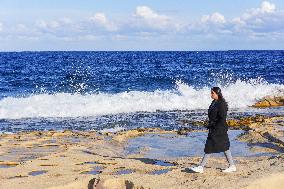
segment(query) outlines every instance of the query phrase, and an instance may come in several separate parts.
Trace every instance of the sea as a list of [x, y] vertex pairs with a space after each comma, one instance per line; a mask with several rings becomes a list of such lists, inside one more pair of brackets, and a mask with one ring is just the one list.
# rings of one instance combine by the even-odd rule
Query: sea
[[210, 88], [216, 86], [221, 88], [224, 96], [229, 105], [228, 119], [257, 115], [284, 115], [284, 107], [262, 108], [254, 108], [250, 106], [267, 95], [283, 95], [284, 87], [284, 51], [265, 50], [249, 51], [234, 51], [44, 51], [0, 52], [0, 133], [12, 133], [22, 131], [65, 130], [84, 131], [94, 130], [108, 132], [138, 128], [158, 127], [168, 130], [175, 130], [185, 126], [182, 122], [186, 119], [189, 123], [186, 127], [195, 127], [189, 122], [207, 120], [207, 110], [212, 100], [210, 96]]

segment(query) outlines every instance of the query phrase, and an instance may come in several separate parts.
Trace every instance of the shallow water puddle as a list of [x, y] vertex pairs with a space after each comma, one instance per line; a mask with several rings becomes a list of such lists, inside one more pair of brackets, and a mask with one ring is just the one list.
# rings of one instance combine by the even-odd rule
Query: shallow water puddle
[[100, 164], [97, 162], [81, 162], [83, 163], [78, 163], [75, 165], [79, 165], [92, 164]]
[[158, 170], [150, 172], [149, 174], [154, 175], [159, 175], [167, 173], [173, 169], [164, 169], [162, 170]]
[[176, 166], [174, 164], [164, 161], [160, 160], [156, 160], [154, 164], [154, 165], [167, 166]]
[[[127, 155], [136, 154], [143, 154], [144, 159], [145, 158], [159, 159], [166, 158], [172, 158], [194, 156], [202, 156], [204, 153], [204, 148], [208, 132], [192, 132], [187, 135], [183, 136], [175, 134], [147, 134], [133, 138], [129, 139], [126, 148], [125, 152]], [[233, 156], [242, 157], [246, 156], [250, 156], [271, 155], [271, 152], [259, 151], [255, 151], [251, 150], [251, 144], [237, 140], [237, 137], [241, 134], [245, 133], [245, 131], [239, 130], [229, 130], [229, 136], [231, 145], [230, 149]], [[214, 154], [214, 156], [224, 156], [220, 153], [218, 154]]]
[[97, 162], [84, 162], [84, 164], [100, 164]]
[[54, 152], [59, 152], [60, 150], [59, 146], [50, 145], [52, 146], [47, 145], [47, 147], [39, 147], [39, 145], [35, 145], [29, 148], [20, 146], [21, 147], [15, 147], [8, 149], [10, 150], [1, 155], [0, 160], [1, 161], [19, 161], [17, 162], [23, 161], [27, 161], [31, 160], [44, 156], [48, 155]]
[[0, 165], [0, 168], [7, 168], [16, 167], [18, 165]]
[[43, 170], [39, 171], [34, 171], [27, 173], [32, 176], [37, 176], [48, 172], [49, 171]]
[[69, 136], [64, 136], [66, 137], [62, 137], [61, 140], [62, 141], [64, 141], [64, 143], [72, 143], [72, 144], [81, 142], [81, 138]]
[[95, 167], [94, 168], [94, 169], [90, 171], [84, 171], [80, 173], [82, 174], [89, 174], [96, 175], [101, 173], [103, 168], [105, 168], [101, 166], [97, 166]]
[[130, 174], [136, 171], [133, 170], [131, 169], [123, 169], [125, 170], [120, 170], [113, 174], [117, 175]]

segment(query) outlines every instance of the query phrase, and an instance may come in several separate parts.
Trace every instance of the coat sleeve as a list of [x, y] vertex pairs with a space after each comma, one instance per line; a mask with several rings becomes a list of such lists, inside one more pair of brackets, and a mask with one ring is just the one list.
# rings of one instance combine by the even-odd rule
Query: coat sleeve
[[217, 116], [215, 116], [215, 117], [209, 120], [209, 124], [207, 126], [208, 129], [213, 128], [214, 128], [216, 124], [218, 119], [217, 120]]
[[209, 122], [206, 128], [209, 129], [211, 129], [215, 127], [217, 123], [218, 119], [218, 110], [216, 111], [213, 110], [211, 113], [210, 117]]

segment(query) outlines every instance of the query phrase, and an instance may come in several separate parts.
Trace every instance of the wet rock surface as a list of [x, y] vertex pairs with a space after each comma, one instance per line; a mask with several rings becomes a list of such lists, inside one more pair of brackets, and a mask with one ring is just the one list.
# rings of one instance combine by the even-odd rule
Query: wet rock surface
[[[230, 128], [238, 128], [235, 131], [231, 130], [229, 134], [235, 142], [232, 148], [234, 158], [238, 171], [231, 174], [222, 173], [221, 169], [226, 168], [227, 163], [222, 154], [212, 156], [205, 168], [205, 174], [191, 173], [188, 168], [197, 165], [200, 161], [204, 143], [207, 134], [205, 130], [192, 131], [185, 129], [184, 134], [180, 135], [175, 131], [167, 131], [155, 128], [147, 129], [140, 128], [136, 130], [124, 131], [106, 134], [94, 132], [53, 131], [39, 132], [23, 132], [12, 134], [1, 134], [0, 141], [1, 146], [0, 159], [0, 188], [47, 188], [52, 189], [87, 188], [179, 188], [241, 188], [250, 187], [251, 183], [263, 177], [270, 178], [274, 173], [278, 178], [284, 171], [283, 140], [284, 118], [280, 116], [276, 117], [265, 117], [256, 116], [248, 118], [241, 118]], [[139, 147], [134, 145], [131, 153], [126, 153], [132, 141], [138, 141]], [[243, 153], [248, 152], [261, 155], [253, 156], [236, 155], [238, 150]], [[184, 151], [191, 151], [191, 144], [197, 148], [192, 151], [192, 155], [180, 153]], [[174, 154], [174, 150], [177, 156], [168, 156], [168, 154]], [[246, 148], [238, 145], [245, 144]], [[239, 125], [246, 125], [245, 129]]]
[[284, 106], [284, 91], [283, 91], [278, 92], [283, 94], [282, 95], [274, 96], [267, 96], [260, 100], [252, 106], [255, 107], [262, 107], [260, 108], [266, 107], [283, 106]]

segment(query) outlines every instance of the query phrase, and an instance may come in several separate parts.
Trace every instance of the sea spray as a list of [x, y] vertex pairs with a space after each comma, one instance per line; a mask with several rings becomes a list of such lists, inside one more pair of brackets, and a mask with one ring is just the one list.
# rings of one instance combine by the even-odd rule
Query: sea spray
[[[41, 118], [56, 117], [62, 118], [67, 117], [84, 117], [123, 113], [139, 112], [143, 111], [148, 112], [178, 110], [186, 110], [207, 109], [212, 99], [210, 97], [210, 87], [195, 88], [179, 80], [180, 81], [176, 81], [176, 88], [171, 90], [156, 90], [152, 92], [138, 91], [128, 91], [112, 94], [102, 92], [94, 94], [85, 94], [85, 95], [77, 93], [73, 94], [69, 93], [41, 94], [36, 94], [25, 97], [5, 97], [0, 100], [0, 119], [10, 119], [33, 118], [43, 117]], [[222, 86], [218, 84], [222, 89], [224, 96], [229, 104], [230, 108], [245, 108], [253, 104], [258, 100], [268, 95], [279, 95], [280, 91], [284, 91], [284, 85], [280, 84], [269, 84], [262, 79], [256, 78], [258, 79], [250, 79], [246, 81], [238, 79], [235, 82], [228, 85]]]

